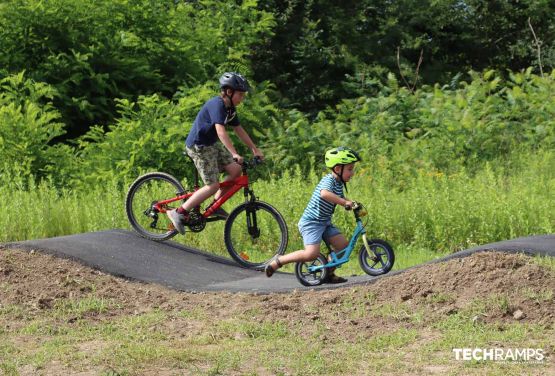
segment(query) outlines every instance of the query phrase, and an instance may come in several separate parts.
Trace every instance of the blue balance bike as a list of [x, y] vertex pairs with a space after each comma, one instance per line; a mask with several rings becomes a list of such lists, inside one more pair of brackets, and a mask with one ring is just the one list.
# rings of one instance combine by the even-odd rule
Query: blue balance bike
[[394, 262], [394, 255], [393, 248], [386, 241], [379, 239], [367, 239], [365, 228], [360, 218], [368, 214], [361, 203], [353, 202], [352, 208], [348, 207], [345, 210], [352, 210], [354, 214], [356, 222], [356, 227], [348, 245], [345, 249], [338, 251], [332, 250], [326, 241], [326, 245], [330, 251], [329, 258], [321, 254], [314, 261], [300, 262], [296, 263], [295, 270], [296, 277], [300, 283], [306, 286], [316, 286], [325, 283], [330, 273], [330, 268], [338, 268], [342, 265], [348, 262], [359, 238], [362, 235], [363, 244], [359, 252], [359, 262], [362, 269], [369, 275], [376, 276], [388, 273], [392, 269]]

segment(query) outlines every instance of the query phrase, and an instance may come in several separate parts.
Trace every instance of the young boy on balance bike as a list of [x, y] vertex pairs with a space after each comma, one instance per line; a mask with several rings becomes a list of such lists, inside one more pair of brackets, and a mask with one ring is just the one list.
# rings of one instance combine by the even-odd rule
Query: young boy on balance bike
[[[343, 189], [354, 174], [355, 163], [361, 160], [360, 156], [350, 148], [339, 147], [326, 151], [325, 156], [325, 165], [331, 169], [331, 173], [323, 177], [317, 185], [305, 210], [299, 222], [298, 227], [304, 242], [305, 249], [277, 257], [265, 267], [265, 272], [268, 277], [272, 276], [276, 270], [286, 264], [296, 262], [305, 262], [315, 260], [320, 253], [321, 240], [327, 241], [334, 250], [341, 250], [348, 246], [348, 241], [340, 231], [330, 222], [336, 205], [340, 205], [344, 207], [353, 207], [353, 202], [344, 196]], [[346, 279], [335, 275], [333, 268], [327, 282], [334, 283], [346, 282]]]

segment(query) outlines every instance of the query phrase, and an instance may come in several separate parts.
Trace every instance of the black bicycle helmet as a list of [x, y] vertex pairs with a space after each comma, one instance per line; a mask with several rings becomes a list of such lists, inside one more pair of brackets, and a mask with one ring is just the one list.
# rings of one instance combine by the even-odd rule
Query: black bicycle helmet
[[228, 88], [238, 91], [244, 92], [248, 92], [250, 89], [247, 79], [242, 75], [238, 73], [234, 72], [226, 72], [220, 77], [219, 81], [221, 89]]

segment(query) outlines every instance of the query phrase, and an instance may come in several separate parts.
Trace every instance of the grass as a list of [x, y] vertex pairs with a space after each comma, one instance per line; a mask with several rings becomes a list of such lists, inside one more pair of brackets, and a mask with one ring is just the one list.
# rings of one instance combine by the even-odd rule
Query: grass
[[[384, 238], [392, 244], [396, 253], [396, 269], [407, 268], [471, 246], [522, 236], [555, 232], [555, 197], [551, 194], [555, 189], [555, 156], [550, 153], [528, 156], [519, 168], [507, 169], [497, 166], [488, 167], [473, 175], [462, 172], [449, 176], [434, 171], [415, 171], [413, 181], [397, 183], [386, 166], [377, 161], [371, 168], [363, 166], [350, 184], [349, 197], [365, 204], [370, 214], [365, 218], [369, 238]], [[127, 187], [113, 183], [89, 188], [86, 192], [53, 189], [46, 181], [39, 184], [15, 180], [0, 186], [0, 194], [11, 199], [0, 201], [1, 242], [59, 236], [77, 233], [117, 228], [130, 229], [123, 207]], [[288, 252], [303, 248], [296, 225], [320, 175], [315, 173], [305, 177], [295, 174], [285, 174], [283, 178], [256, 182], [253, 186], [258, 197], [270, 203], [282, 213], [289, 228]], [[221, 255], [227, 255], [223, 237], [223, 222], [209, 223], [204, 231], [175, 237], [176, 241]], [[338, 209], [333, 221], [348, 237], [355, 228], [351, 213]], [[341, 273], [348, 275], [362, 273], [354, 256], [351, 262], [343, 266]], [[239, 194], [224, 206], [229, 211], [243, 200]]]
[[[492, 324], [476, 323], [471, 320], [472, 315], [498, 309], [503, 300], [496, 295], [474, 300], [467, 308], [447, 317], [426, 311], [426, 305], [416, 309], [405, 302], [385, 304], [368, 310], [363, 306], [367, 298], [353, 299], [345, 309], [357, 309], [365, 314], [358, 317], [360, 321], [370, 323], [371, 329], [361, 330], [356, 336], [344, 337], [339, 332], [322, 341], [332, 323], [321, 321], [305, 324], [285, 319], [276, 321], [267, 320], [260, 316], [256, 319], [228, 316], [214, 323], [209, 311], [200, 308], [192, 316], [189, 312], [155, 309], [136, 315], [111, 316], [107, 310], [96, 319], [91, 316], [76, 321], [60, 320], [72, 313], [83, 313], [82, 308], [58, 307], [38, 313], [24, 307], [24, 321], [30, 321], [24, 328], [10, 329], [0, 335], [0, 371], [5, 375], [17, 375], [26, 364], [39, 372], [54, 363], [69, 367], [75, 372], [94, 369], [96, 374], [111, 375], [138, 375], [150, 369], [171, 370], [200, 375], [257, 374], [295, 375], [342, 374], [426, 374], [430, 365], [444, 369], [444, 374], [493, 375], [547, 372], [548, 364], [530, 365], [490, 362], [469, 362], [455, 361], [452, 348], [488, 348], [493, 347], [554, 349], [554, 329], [543, 325], [518, 323]], [[170, 328], [196, 324], [204, 329], [195, 334], [175, 335]], [[390, 324], [383, 327], [378, 326], [372, 317], [380, 317]], [[107, 309], [116, 312], [118, 304], [111, 304]], [[102, 302], [101, 298], [90, 297], [84, 300]], [[0, 321], [6, 320], [6, 311], [0, 315]]]
[[[90, 294], [84, 299], [60, 299], [49, 309], [40, 311], [24, 305], [0, 305], [0, 374], [19, 375], [22, 367], [30, 366], [39, 371], [54, 362], [77, 371], [91, 369], [101, 375], [137, 375], [146, 370], [177, 369], [186, 373], [209, 375], [238, 374], [368, 374], [415, 373], [516, 375], [548, 373], [549, 364], [527, 366], [524, 371], [521, 364], [454, 362], [452, 348], [485, 346], [538, 347], [555, 351], [553, 327], [523, 323], [493, 324], [474, 322], [472, 317], [492, 312], [509, 312], [510, 298], [506, 295], [492, 295], [473, 300], [466, 308], [448, 316], [437, 315], [425, 307], [392, 302], [374, 306], [375, 296], [370, 294], [363, 299], [343, 299], [348, 318], [357, 322], [388, 322], [384, 327], [361, 327], [360, 333], [348, 338], [328, 332], [334, 323], [317, 320], [304, 326], [299, 323], [266, 319], [256, 310], [214, 322], [209, 309], [198, 307], [190, 310], [152, 309], [136, 314], [119, 314], [125, 303], [96, 296], [95, 286], [86, 286]], [[385, 238], [393, 244], [396, 254], [395, 270], [410, 267], [470, 246], [521, 236], [555, 232], [555, 180], [552, 155], [531, 156], [521, 170], [505, 170], [491, 167], [474, 175], [462, 173], [450, 176], [424, 171], [417, 172], [411, 184], [396, 185], [392, 176], [377, 163], [372, 169], [360, 169], [356, 178], [350, 185], [350, 197], [362, 202], [369, 208], [367, 227], [370, 237]], [[115, 183], [91, 188], [86, 192], [53, 189], [47, 182], [23, 184], [17, 180], [0, 185], [0, 194], [11, 199], [1, 201], [0, 242], [57, 236], [116, 228], [129, 228], [124, 211], [125, 188]], [[258, 181], [254, 186], [258, 196], [280, 210], [289, 226], [290, 238], [288, 251], [300, 249], [302, 243], [295, 225], [319, 177], [287, 173], [281, 180]], [[177, 241], [220, 254], [226, 254], [223, 238], [223, 223], [213, 223], [202, 233], [176, 237]], [[540, 303], [553, 300], [553, 290], [534, 291], [523, 288], [521, 294]], [[338, 210], [334, 223], [348, 235], [354, 227], [349, 213]], [[455, 297], [438, 293], [425, 297], [429, 304], [451, 303]], [[340, 270], [340, 274], [361, 274], [358, 261], [354, 258]], [[549, 257], [534, 257], [533, 262], [555, 271], [555, 261]], [[229, 210], [242, 200], [238, 194], [225, 208]], [[0, 291], [9, 291], [10, 285], [0, 281]], [[175, 328], [190, 328], [190, 331], [177, 330], [182, 336], [175, 335]], [[19, 325], [4, 325], [15, 320]]]
[[555, 271], [555, 258], [550, 256], [543, 256], [537, 255], [532, 258], [532, 261], [538, 264], [539, 265]]

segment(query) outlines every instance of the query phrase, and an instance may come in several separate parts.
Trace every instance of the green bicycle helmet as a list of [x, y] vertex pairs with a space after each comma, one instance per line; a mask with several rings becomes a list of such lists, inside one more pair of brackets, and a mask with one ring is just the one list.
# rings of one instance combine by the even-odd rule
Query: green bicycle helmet
[[332, 149], [328, 150], [325, 154], [325, 163], [328, 168], [333, 168], [337, 165], [344, 165], [356, 162], [361, 161], [361, 159], [358, 153], [351, 149], [346, 147], [339, 147]]

